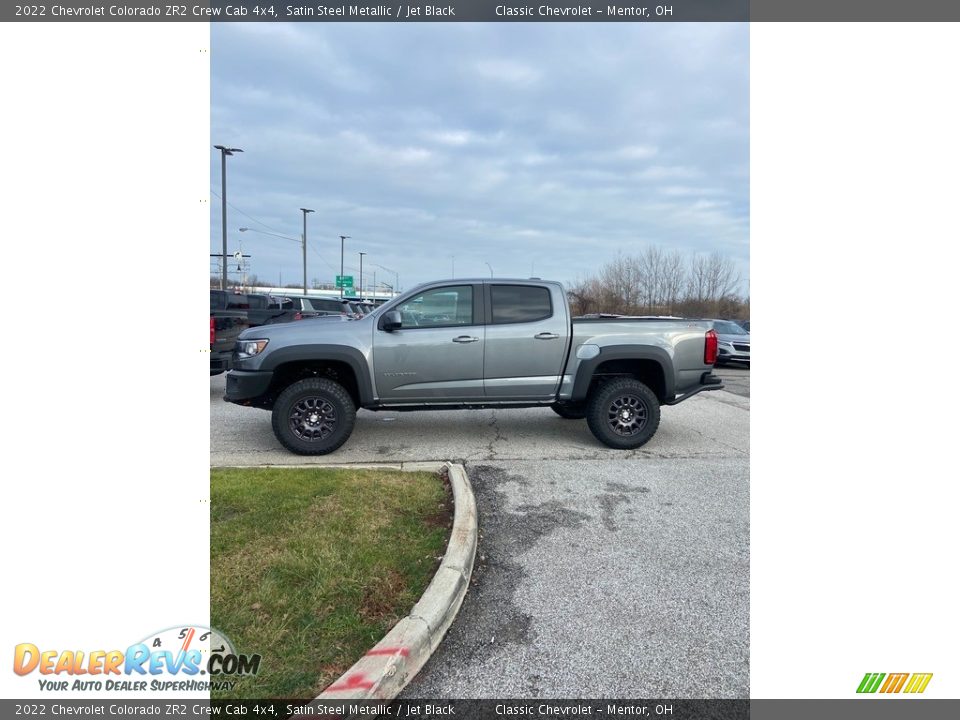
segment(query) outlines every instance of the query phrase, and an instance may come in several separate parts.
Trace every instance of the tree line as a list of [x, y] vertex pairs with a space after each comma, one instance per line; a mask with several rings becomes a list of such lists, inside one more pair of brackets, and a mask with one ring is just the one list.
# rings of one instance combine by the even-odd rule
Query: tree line
[[573, 314], [611, 313], [629, 315], [677, 315], [687, 317], [711, 317], [738, 320], [749, 320], [749, 298], [739, 294], [742, 279], [730, 258], [718, 252], [709, 255], [693, 254], [685, 257], [680, 251], [650, 246], [637, 255], [621, 255], [605, 265], [595, 274], [568, 284], [567, 292]]

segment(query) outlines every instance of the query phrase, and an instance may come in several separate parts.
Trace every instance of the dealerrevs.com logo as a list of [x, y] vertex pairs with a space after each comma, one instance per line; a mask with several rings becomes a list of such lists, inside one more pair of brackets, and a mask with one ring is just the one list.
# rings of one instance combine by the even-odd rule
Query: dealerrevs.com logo
[[36, 673], [40, 689], [47, 691], [184, 691], [232, 690], [236, 681], [230, 678], [258, 674], [261, 658], [260, 654], [246, 655], [237, 653], [229, 639], [214, 629], [196, 625], [174, 626], [152, 634], [122, 650], [68, 650], [42, 649], [31, 643], [21, 643], [15, 646], [13, 669], [18, 676], [30, 676]]
[[923, 693], [933, 676], [933, 673], [871, 673], [867, 672], [855, 692], [870, 694], [874, 693], [891, 694], [901, 693], [914, 694]]

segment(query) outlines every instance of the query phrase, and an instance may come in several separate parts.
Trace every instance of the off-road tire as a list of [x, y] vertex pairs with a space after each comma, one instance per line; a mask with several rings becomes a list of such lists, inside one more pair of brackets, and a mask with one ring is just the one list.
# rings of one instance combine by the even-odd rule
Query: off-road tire
[[356, 407], [350, 395], [340, 384], [328, 379], [308, 378], [294, 383], [285, 389], [274, 403], [272, 413], [272, 425], [275, 436], [284, 447], [294, 453], [302, 455], [326, 455], [338, 449], [351, 435], [356, 420]]
[[640, 447], [650, 440], [656, 432], [660, 422], [660, 404], [655, 394], [643, 383], [632, 378], [617, 378], [596, 386], [587, 400], [586, 417], [589, 429], [600, 442], [614, 449], [634, 449]]
[[586, 412], [583, 403], [553, 403], [550, 407], [557, 415], [565, 419], [570, 419], [579, 420], [585, 418]]

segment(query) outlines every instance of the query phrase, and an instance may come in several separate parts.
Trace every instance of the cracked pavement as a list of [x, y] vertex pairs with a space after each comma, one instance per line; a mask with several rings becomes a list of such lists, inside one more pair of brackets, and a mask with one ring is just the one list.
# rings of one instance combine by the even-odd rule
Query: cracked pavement
[[660, 429], [645, 447], [627, 452], [608, 449], [593, 438], [583, 421], [563, 420], [548, 409], [454, 411], [401, 413], [359, 411], [354, 435], [335, 454], [323, 457], [299, 457], [285, 451], [273, 437], [269, 413], [222, 402], [224, 377], [211, 378], [211, 465], [386, 463], [451, 460], [465, 463], [477, 498], [480, 536], [471, 586], [459, 614], [434, 656], [403, 693], [409, 698], [748, 697], [749, 686], [749, 369], [738, 372], [733, 390], [703, 393], [675, 407], [663, 407]]
[[732, 456], [718, 460], [643, 458], [629, 460], [511, 461], [467, 466], [478, 505], [480, 536], [471, 586], [458, 616], [435, 654], [402, 694], [407, 698], [693, 698], [748, 697], [749, 693], [749, 488], [747, 460]]
[[233, 405], [222, 400], [226, 376], [211, 377], [211, 436], [210, 465], [215, 466], [272, 464], [326, 464], [460, 460], [468, 463], [496, 460], [563, 459], [746, 458], [749, 454], [749, 399], [723, 391], [706, 392], [676, 406], [663, 408], [660, 427], [651, 442], [635, 451], [617, 451], [601, 445], [589, 432], [585, 421], [564, 420], [547, 408], [507, 410], [463, 410], [408, 412], [358, 412], [354, 433], [340, 449], [329, 456], [301, 457], [287, 452], [274, 437], [268, 411]]

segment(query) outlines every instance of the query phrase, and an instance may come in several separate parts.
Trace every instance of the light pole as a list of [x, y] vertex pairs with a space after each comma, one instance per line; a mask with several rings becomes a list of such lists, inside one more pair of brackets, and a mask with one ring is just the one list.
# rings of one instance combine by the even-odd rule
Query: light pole
[[493, 278], [493, 272], [492, 268], [489, 263], [490, 262], [485, 262], [490, 272], [490, 277]]
[[360, 261], [359, 284], [359, 289], [360, 299], [362, 302], [363, 298], [363, 256], [368, 253], [363, 252], [359, 252]]
[[315, 211], [311, 209], [301, 208], [300, 209], [303, 213], [303, 233], [302, 237], [303, 265], [303, 289], [304, 295], [307, 295], [307, 219], [307, 214]]
[[341, 243], [341, 257], [340, 280], [340, 298], [343, 299], [344, 271], [344, 241], [352, 236], [346, 236], [340, 235]]
[[222, 269], [221, 280], [221, 290], [226, 291], [227, 287], [227, 204], [226, 179], [226, 157], [238, 152], [243, 152], [243, 150], [238, 148], [228, 148], [222, 145], [216, 145], [215, 148], [221, 151], [221, 172], [222, 184], [221, 193], [222, 215], [222, 248], [221, 265]]

